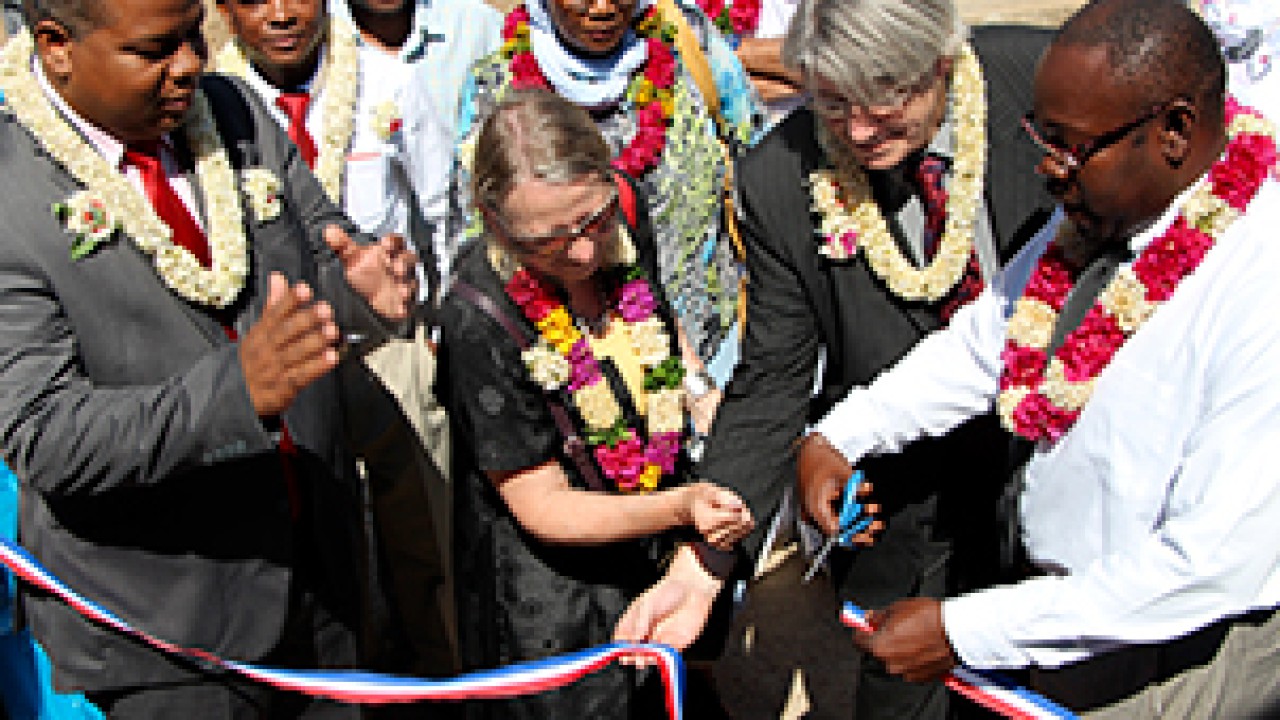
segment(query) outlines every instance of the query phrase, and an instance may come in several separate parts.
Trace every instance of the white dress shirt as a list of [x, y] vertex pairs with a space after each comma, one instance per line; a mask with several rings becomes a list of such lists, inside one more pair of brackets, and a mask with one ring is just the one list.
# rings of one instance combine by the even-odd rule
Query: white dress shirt
[[[1095, 392], [1073, 427], [1056, 444], [1039, 443], [1027, 467], [1020, 507], [1025, 545], [1044, 576], [947, 600], [942, 607], [946, 632], [961, 661], [975, 667], [1059, 666], [1120, 645], [1172, 639], [1222, 618], [1280, 604], [1280, 465], [1272, 453], [1280, 444], [1280, 284], [1274, 275], [1280, 266], [1280, 185], [1268, 179], [1250, 207], [1152, 318], [1122, 347], [1098, 377]], [[897, 365], [868, 387], [856, 389], [815, 427], [854, 461], [866, 454], [893, 452], [918, 436], [943, 434], [970, 416], [989, 410], [996, 395], [1007, 320], [1031, 270], [1061, 220], [1060, 214], [1010, 264], [981, 297], [958, 313], [949, 328], [925, 339]], [[1172, 208], [1149, 229], [1130, 241], [1136, 253], [1170, 225], [1176, 214]]]

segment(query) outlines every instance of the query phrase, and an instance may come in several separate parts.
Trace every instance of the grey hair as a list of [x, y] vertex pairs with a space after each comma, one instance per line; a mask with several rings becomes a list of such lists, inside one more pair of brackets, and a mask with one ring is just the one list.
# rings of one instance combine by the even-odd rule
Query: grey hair
[[477, 137], [471, 172], [470, 195], [476, 207], [498, 208], [517, 183], [536, 178], [550, 183], [567, 183], [592, 175], [603, 177], [610, 173], [612, 152], [585, 110], [556, 94], [543, 89], [510, 90], [484, 121]]
[[46, 20], [51, 20], [65, 27], [74, 38], [95, 28], [104, 20], [106, 11], [103, 0], [23, 0], [22, 5], [24, 20], [28, 28], [34, 29], [37, 23]]
[[863, 106], [893, 104], [896, 94], [904, 89], [916, 86], [931, 72], [941, 58], [955, 56], [966, 38], [966, 29], [952, 0], [802, 0], [784, 41], [782, 56], [784, 64], [801, 75], [811, 91], [815, 78], [823, 78], [850, 101]]

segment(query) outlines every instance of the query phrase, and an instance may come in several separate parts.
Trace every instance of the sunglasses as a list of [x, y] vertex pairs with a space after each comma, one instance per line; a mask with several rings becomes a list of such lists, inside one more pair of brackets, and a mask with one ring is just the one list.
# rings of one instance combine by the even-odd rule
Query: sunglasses
[[497, 228], [517, 251], [533, 256], [545, 257], [563, 253], [570, 243], [577, 238], [584, 238], [596, 239], [611, 231], [616, 227], [618, 220], [619, 197], [616, 188], [611, 188], [608, 199], [599, 208], [583, 219], [575, 226], [536, 235], [520, 235], [513, 233], [496, 208], [486, 205], [487, 217], [495, 222]]

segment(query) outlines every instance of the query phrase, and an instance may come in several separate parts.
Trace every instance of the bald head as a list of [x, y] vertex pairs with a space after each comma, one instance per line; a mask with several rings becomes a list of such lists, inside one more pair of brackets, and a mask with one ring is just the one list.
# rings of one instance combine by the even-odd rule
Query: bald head
[[1179, 0], [1095, 0], [1086, 5], [1063, 25], [1054, 42], [1058, 45], [1072, 45], [1104, 49], [1116, 82], [1128, 89], [1135, 111], [1179, 97], [1195, 101], [1210, 120], [1220, 119], [1225, 96], [1225, 68], [1218, 43], [1211, 31], [1199, 17]]

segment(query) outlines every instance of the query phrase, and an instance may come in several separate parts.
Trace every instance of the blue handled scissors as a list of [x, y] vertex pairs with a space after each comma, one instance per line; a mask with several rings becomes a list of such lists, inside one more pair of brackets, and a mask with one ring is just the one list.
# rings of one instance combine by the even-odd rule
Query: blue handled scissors
[[863, 513], [864, 507], [857, 500], [857, 492], [863, 480], [862, 470], [855, 470], [847, 481], [842, 497], [838, 531], [826, 540], [801, 580], [802, 584], [808, 583], [823, 564], [836, 545], [847, 548], [852, 547], [854, 537], [871, 525], [873, 518]]

